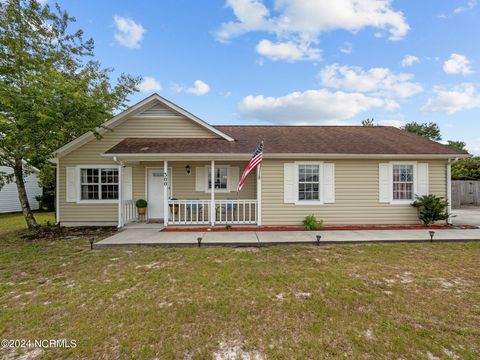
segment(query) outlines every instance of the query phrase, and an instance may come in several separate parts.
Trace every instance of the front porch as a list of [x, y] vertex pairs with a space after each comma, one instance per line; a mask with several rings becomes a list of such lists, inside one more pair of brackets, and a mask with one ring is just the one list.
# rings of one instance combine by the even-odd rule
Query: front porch
[[[261, 225], [259, 197], [261, 186], [260, 169], [250, 174], [241, 192], [237, 193], [236, 188], [240, 176], [248, 161], [181, 161], [158, 160], [142, 161], [125, 160], [120, 162], [121, 182], [120, 186], [119, 213], [119, 227], [151, 227], [155, 225], [166, 227], [172, 225], [178, 226], [201, 225], [215, 226], [236, 225]], [[145, 215], [139, 215], [135, 204], [138, 199], [145, 199], [148, 204]]]

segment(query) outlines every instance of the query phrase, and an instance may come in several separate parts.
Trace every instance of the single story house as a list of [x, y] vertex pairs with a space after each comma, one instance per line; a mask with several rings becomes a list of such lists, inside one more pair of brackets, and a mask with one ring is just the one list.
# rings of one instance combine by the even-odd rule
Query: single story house
[[[0, 190], [0, 213], [18, 212], [22, 210], [18, 194], [17, 186], [15, 182], [10, 182], [2, 187]], [[42, 186], [40, 188], [38, 176], [39, 170], [33, 167], [32, 168], [32, 173], [24, 178], [26, 191], [30, 206], [32, 210], [39, 210], [39, 203], [36, 199], [36, 197], [42, 195], [43, 191]], [[6, 166], [0, 166], [0, 173], [10, 174], [13, 173], [13, 168]]]
[[[300, 225], [306, 216], [312, 214], [329, 225], [340, 224], [419, 224], [416, 211], [410, 204], [416, 195], [435, 194], [451, 200], [450, 163], [456, 159], [469, 155], [394, 127], [330, 126], [213, 126], [157, 94], [153, 94], [105, 123], [108, 130], [100, 128], [103, 138], [97, 139], [91, 131], [79, 137], [56, 151], [54, 160], [57, 166], [57, 221], [63, 226], [104, 225], [126, 226], [137, 220], [136, 199], [144, 198], [149, 203], [144, 221], [159, 222], [165, 225], [203, 225], [247, 224], [268, 226], [283, 225]], [[242, 190], [236, 193], [236, 183], [260, 141], [264, 142], [264, 159], [260, 167], [249, 176]]]

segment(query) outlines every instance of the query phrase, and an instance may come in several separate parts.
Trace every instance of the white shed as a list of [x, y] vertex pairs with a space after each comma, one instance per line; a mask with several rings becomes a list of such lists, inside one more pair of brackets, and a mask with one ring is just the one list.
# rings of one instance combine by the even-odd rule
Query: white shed
[[[15, 182], [11, 182], [3, 187], [0, 191], [0, 213], [17, 212], [22, 210], [21, 207], [18, 196], [17, 186], [16, 186]], [[42, 189], [39, 185], [38, 177], [37, 176], [38, 170], [34, 168], [34, 173], [25, 178], [25, 185], [30, 205], [32, 210], [39, 210], [39, 204], [35, 197], [42, 194]], [[12, 173], [13, 169], [9, 167], [4, 166], [0, 166], [0, 172], [8, 173]]]

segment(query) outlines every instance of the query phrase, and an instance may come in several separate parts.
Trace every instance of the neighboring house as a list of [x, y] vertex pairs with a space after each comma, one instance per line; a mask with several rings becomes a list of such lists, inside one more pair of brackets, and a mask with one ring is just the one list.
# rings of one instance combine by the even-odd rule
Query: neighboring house
[[[22, 210], [18, 195], [17, 186], [15, 182], [11, 182], [0, 189], [0, 213], [17, 212]], [[42, 189], [39, 185], [39, 181], [37, 175], [39, 170], [35, 168], [32, 168], [33, 173], [25, 178], [25, 186], [30, 206], [32, 210], [39, 210], [39, 204], [35, 197], [41, 195], [42, 195]], [[0, 166], [0, 173], [5, 173], [9, 174], [13, 173], [13, 169], [5, 166]]]
[[[215, 224], [300, 225], [305, 216], [313, 214], [327, 224], [418, 224], [416, 209], [409, 205], [417, 194], [434, 194], [450, 199], [450, 161], [466, 154], [393, 127], [329, 126], [212, 126], [155, 93], [105, 123], [111, 131], [100, 129], [104, 137], [99, 140], [91, 133], [85, 134], [56, 151], [57, 177], [57, 221], [66, 226], [85, 225], [116, 225], [120, 227], [136, 220], [135, 200], [141, 198], [148, 200], [147, 220], [158, 221], [167, 225]], [[238, 179], [253, 152], [261, 141], [265, 143], [264, 160], [258, 172], [250, 175], [240, 193], [235, 193]]]

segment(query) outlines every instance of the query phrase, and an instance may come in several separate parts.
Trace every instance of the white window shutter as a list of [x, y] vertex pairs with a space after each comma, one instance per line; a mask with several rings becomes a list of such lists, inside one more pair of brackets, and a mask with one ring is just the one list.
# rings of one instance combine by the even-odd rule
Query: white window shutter
[[296, 199], [295, 192], [295, 164], [291, 163], [284, 163], [284, 203], [295, 203]]
[[229, 191], [231, 192], [236, 191], [239, 180], [239, 167], [229, 167], [228, 179], [229, 185]]
[[392, 184], [391, 171], [391, 167], [389, 163], [380, 163], [379, 166], [379, 202], [384, 203], [390, 203], [392, 199], [391, 182]]
[[335, 167], [334, 163], [324, 163], [323, 168], [323, 203], [335, 203]]
[[427, 195], [428, 195], [429, 191], [429, 172], [428, 163], [418, 163], [417, 166], [417, 188], [416, 195], [420, 196]]
[[123, 191], [123, 200], [132, 200], [133, 198], [133, 188], [132, 171], [132, 167], [126, 167], [124, 168], [123, 169], [123, 181], [122, 185]]
[[204, 192], [206, 189], [206, 168], [204, 167], [196, 167], [195, 170], [196, 181], [195, 186], [195, 191], [200, 191]]
[[77, 181], [80, 181], [80, 179], [77, 179], [77, 172], [75, 167], [67, 167], [66, 170], [66, 201], [69, 202], [76, 202], [77, 200]]

